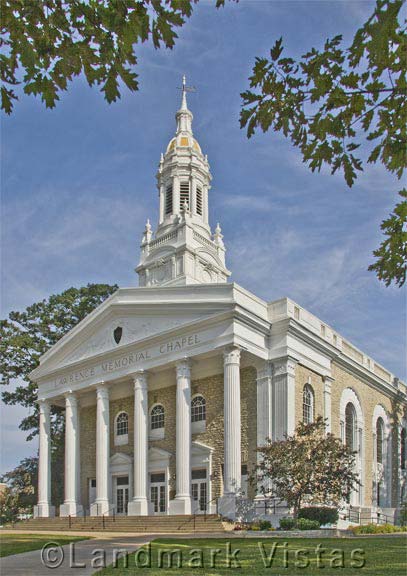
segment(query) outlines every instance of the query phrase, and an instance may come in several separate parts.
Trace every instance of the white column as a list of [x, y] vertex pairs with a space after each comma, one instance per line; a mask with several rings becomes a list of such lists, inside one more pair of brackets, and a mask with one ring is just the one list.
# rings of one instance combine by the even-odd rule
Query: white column
[[273, 376], [273, 439], [278, 440], [282, 440], [287, 435], [291, 435], [294, 433], [296, 424], [295, 413], [295, 376], [296, 360], [290, 357], [287, 357], [281, 360], [274, 361]]
[[80, 484], [80, 457], [79, 434], [78, 400], [74, 394], [70, 391], [65, 398], [65, 469], [64, 474], [65, 478], [65, 498], [64, 503], [60, 508], [60, 516], [66, 516], [70, 515], [77, 516], [83, 515], [83, 508], [80, 504], [79, 488]]
[[110, 472], [109, 468], [110, 450], [110, 432], [109, 409], [109, 390], [103, 383], [97, 387], [97, 411], [96, 434], [96, 500], [91, 506], [91, 515], [101, 515], [109, 513], [109, 500]]
[[332, 429], [332, 425], [331, 402], [331, 386], [334, 379], [325, 375], [323, 378], [324, 386], [324, 417], [326, 425], [326, 433], [331, 433]]
[[147, 374], [143, 371], [139, 371], [134, 378], [134, 492], [133, 501], [128, 504], [128, 516], [143, 516], [148, 515], [148, 501], [147, 497], [148, 475], [148, 391]]
[[34, 507], [34, 517], [50, 517], [55, 515], [55, 508], [51, 504], [51, 460], [50, 456], [51, 452], [51, 430], [50, 405], [45, 401], [39, 401], [39, 458], [38, 481], [38, 505]]
[[[273, 421], [273, 384], [272, 380], [273, 372], [273, 367], [270, 361], [266, 361], [262, 367], [257, 370], [257, 447], [265, 446], [267, 439], [273, 439], [273, 433], [272, 429]], [[264, 479], [258, 487], [258, 493], [256, 498], [262, 498], [264, 494], [269, 492], [271, 487], [269, 480]], [[259, 464], [261, 460], [261, 455], [258, 453], [257, 458]]]
[[189, 359], [184, 359], [176, 363], [177, 392], [176, 390], [176, 496], [174, 500], [170, 501], [170, 506], [169, 510], [170, 514], [191, 514], [191, 382], [190, 363]]
[[224, 358], [224, 493], [226, 496], [235, 494], [241, 489], [241, 423], [240, 400], [240, 349], [233, 347], [224, 352]]

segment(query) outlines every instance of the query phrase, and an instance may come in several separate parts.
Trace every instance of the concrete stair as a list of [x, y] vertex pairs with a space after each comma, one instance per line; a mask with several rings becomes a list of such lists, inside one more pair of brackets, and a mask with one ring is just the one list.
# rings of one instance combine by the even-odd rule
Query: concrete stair
[[180, 533], [197, 532], [204, 533], [223, 532], [224, 528], [219, 516], [214, 514], [189, 516], [185, 515], [163, 516], [152, 516], [138, 517], [134, 516], [98, 517], [94, 516], [80, 517], [73, 517], [37, 518], [16, 523], [13, 528], [18, 530], [61, 531], [94, 531], [148, 533]]

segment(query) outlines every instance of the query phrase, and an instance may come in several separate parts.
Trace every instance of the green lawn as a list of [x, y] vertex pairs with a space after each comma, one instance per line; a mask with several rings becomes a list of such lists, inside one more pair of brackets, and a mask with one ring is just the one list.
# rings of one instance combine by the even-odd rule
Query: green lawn
[[[197, 575], [238, 575], [247, 576], [276, 575], [319, 574], [324, 576], [329, 574], [383, 576], [406, 576], [406, 566], [407, 540], [405, 536], [334, 539], [286, 539], [282, 538], [226, 539], [158, 539], [145, 548], [127, 556], [128, 567], [124, 567], [124, 559], [120, 559], [118, 568], [112, 566], [97, 573], [104, 576], [128, 576], [140, 573], [150, 576]], [[172, 551], [172, 568], [168, 568], [168, 559]], [[227, 549], [229, 545], [229, 561], [227, 557]]]
[[64, 545], [74, 541], [78, 541], [87, 539], [89, 538], [79, 536], [75, 537], [71, 536], [51, 535], [43, 534], [2, 534], [0, 531], [0, 557], [26, 552], [42, 548], [47, 542], [55, 542], [61, 545]]

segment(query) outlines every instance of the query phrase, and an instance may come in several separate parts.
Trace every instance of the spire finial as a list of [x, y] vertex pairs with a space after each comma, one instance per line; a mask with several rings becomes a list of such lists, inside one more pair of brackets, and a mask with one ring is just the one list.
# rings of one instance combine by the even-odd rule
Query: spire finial
[[181, 110], [186, 110], [188, 109], [187, 104], [186, 94], [187, 90], [186, 81], [186, 77], [184, 73], [182, 80], [182, 99]]
[[196, 88], [193, 86], [187, 86], [186, 81], [186, 75], [184, 74], [182, 78], [182, 85], [181, 89], [182, 91], [182, 102], [180, 111], [181, 110], [188, 110], [187, 101], [186, 96], [187, 92], [195, 92]]

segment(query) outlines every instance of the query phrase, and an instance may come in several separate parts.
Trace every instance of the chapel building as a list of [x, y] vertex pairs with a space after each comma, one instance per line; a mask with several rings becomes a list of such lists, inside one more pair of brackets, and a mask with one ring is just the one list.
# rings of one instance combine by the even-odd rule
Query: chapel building
[[176, 115], [176, 131], [159, 163], [157, 182], [159, 197], [158, 225], [154, 232], [148, 220], [141, 242], [141, 257], [137, 268], [139, 287], [121, 288], [44, 354], [31, 376], [38, 385], [38, 400], [40, 408], [38, 517], [54, 516], [55, 510], [51, 500], [50, 405], [65, 407], [65, 500], [57, 512], [61, 516], [89, 514], [95, 516], [114, 514], [134, 516], [219, 513], [233, 518], [239, 499], [255, 500], [259, 495], [248, 480], [257, 462], [256, 447], [293, 433], [299, 421], [311, 422], [320, 414], [326, 419], [327, 429], [357, 452], [357, 468], [362, 486], [351, 495], [350, 505], [357, 509], [394, 515], [406, 495], [407, 387], [397, 377], [342, 336], [336, 330], [287, 297], [269, 303], [231, 281], [226, 264], [224, 243], [219, 223], [212, 232], [207, 213], [212, 178], [208, 161], [192, 131], [193, 116], [187, 105], [185, 79], [181, 106]]

